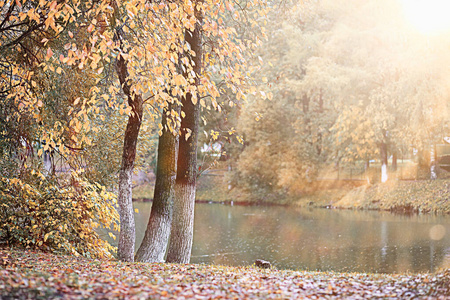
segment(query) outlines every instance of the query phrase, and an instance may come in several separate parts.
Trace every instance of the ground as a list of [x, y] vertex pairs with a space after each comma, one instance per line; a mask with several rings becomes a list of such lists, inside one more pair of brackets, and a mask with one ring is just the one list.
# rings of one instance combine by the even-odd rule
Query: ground
[[19, 250], [0, 249], [0, 299], [150, 299], [298, 299], [302, 298], [323, 299], [356, 299], [379, 298], [402, 299], [450, 299], [450, 270], [443, 270], [435, 274], [384, 274], [340, 273], [260, 269], [254, 266], [234, 267], [186, 264], [162, 264], [124, 263], [115, 261], [99, 260]]

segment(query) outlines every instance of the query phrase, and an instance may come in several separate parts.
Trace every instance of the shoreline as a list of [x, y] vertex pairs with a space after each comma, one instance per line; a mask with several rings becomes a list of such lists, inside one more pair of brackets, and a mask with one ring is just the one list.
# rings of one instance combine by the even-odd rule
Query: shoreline
[[11, 299], [53, 299], [57, 298], [72, 299], [195, 299], [199, 297], [203, 299], [264, 299], [349, 298], [359, 299], [374, 298], [408, 298], [446, 299], [450, 293], [450, 270], [446, 269], [433, 273], [404, 273], [398, 274], [319, 272], [315, 271], [263, 269], [255, 266], [231, 267], [220, 265], [149, 263], [126, 263], [113, 260], [102, 260], [13, 249], [0, 249], [0, 298]]
[[[282, 206], [287, 207], [291, 206], [330, 209], [338, 209], [384, 211], [408, 215], [415, 214], [425, 214], [429, 213], [434, 214], [446, 215], [450, 214], [450, 179], [436, 179], [438, 180], [393, 181], [382, 184], [363, 185], [348, 189], [324, 189], [301, 197], [287, 196], [280, 202], [252, 199], [244, 192], [234, 189], [226, 193], [221, 185], [217, 184], [208, 189], [198, 189], [196, 203], [215, 204], [238, 206]], [[133, 202], [152, 202], [151, 198], [141, 197], [143, 198], [133, 198]], [[211, 200], [214, 198], [219, 200]]]

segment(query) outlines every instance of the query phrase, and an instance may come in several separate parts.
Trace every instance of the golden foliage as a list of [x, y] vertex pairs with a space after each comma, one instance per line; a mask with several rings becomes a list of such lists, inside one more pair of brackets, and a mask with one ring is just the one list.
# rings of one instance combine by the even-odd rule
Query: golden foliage
[[90, 257], [106, 258], [111, 257], [115, 250], [109, 243], [101, 239], [96, 230], [99, 226], [109, 229], [118, 229], [118, 215], [115, 207], [116, 199], [114, 194], [109, 192], [103, 187], [98, 184], [92, 184], [84, 180], [81, 175], [74, 172], [66, 181], [65, 185], [59, 186], [48, 180], [41, 174], [31, 175], [27, 182], [17, 178], [0, 178], [0, 216], [3, 221], [0, 228], [0, 241], [8, 245], [21, 246], [27, 248], [56, 252], [61, 252]]

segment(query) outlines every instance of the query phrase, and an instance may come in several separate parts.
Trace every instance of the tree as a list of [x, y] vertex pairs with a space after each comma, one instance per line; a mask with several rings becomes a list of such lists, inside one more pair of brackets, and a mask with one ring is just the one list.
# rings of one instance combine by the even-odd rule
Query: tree
[[135, 237], [135, 231], [134, 212], [132, 202], [132, 177], [138, 137], [143, 115], [143, 97], [139, 94], [133, 94], [130, 88], [131, 84], [128, 80], [128, 75], [127, 64], [122, 55], [117, 58], [117, 73], [124, 92], [128, 99], [128, 103], [132, 110], [126, 128], [124, 139], [123, 153], [119, 179], [119, 191], [118, 199], [120, 220], [121, 228], [119, 237], [118, 254], [119, 259], [123, 261], [134, 261]]
[[[186, 94], [181, 100], [182, 106], [181, 110], [184, 116], [181, 122], [179, 145], [177, 163], [177, 173], [175, 183], [174, 215], [172, 223], [171, 232], [167, 257], [167, 262], [189, 263], [191, 253], [193, 238], [193, 231], [195, 195], [197, 172], [197, 149], [198, 133], [200, 114], [200, 106], [197, 93], [195, 90]], [[195, 21], [194, 29], [186, 29], [185, 36], [185, 41], [190, 45], [190, 49], [194, 52], [187, 55], [189, 65], [185, 69], [193, 71], [193, 75], [187, 72], [184, 75], [188, 81], [192, 79], [195, 87], [199, 86], [202, 70], [203, 49], [202, 48], [202, 35], [201, 31], [203, 23], [203, 12], [198, 8], [202, 1], [193, 1]]]
[[246, 146], [238, 158], [235, 181], [244, 189], [260, 199], [287, 192], [294, 194], [304, 193], [315, 179], [316, 170], [329, 169], [332, 164], [364, 164], [367, 170], [369, 161], [375, 159], [381, 162], [380, 181], [386, 181], [388, 177], [387, 159], [392, 155], [394, 163], [398, 149], [413, 149], [425, 141], [423, 148], [432, 149], [431, 137], [442, 138], [445, 123], [442, 119], [449, 106], [442, 101], [449, 95], [444, 81], [447, 72], [440, 68], [449, 57], [442, 51], [448, 41], [443, 35], [438, 38], [424, 37], [411, 30], [401, 17], [401, 6], [391, 1], [347, 2], [343, 5], [335, 1], [308, 1], [295, 5], [280, 21], [275, 14], [269, 18], [268, 39], [260, 53], [265, 62], [260, 79], [269, 83], [257, 87], [258, 92], [273, 93], [273, 103], [251, 100], [247, 113], [242, 113], [239, 122], [245, 133]]
[[[95, 87], [99, 73], [74, 67], [74, 62], [66, 60], [65, 54], [76, 51], [89, 41], [89, 32], [81, 30], [76, 33], [77, 26], [86, 21], [91, 8], [85, 7], [86, 2], [59, 3], [55, 1], [5, 1], [0, 8], [0, 56], [1, 64], [0, 95], [1, 105], [7, 114], [2, 121], [2, 143], [13, 151], [2, 151], [1, 163], [8, 161], [11, 168], [1, 173], [2, 183], [2, 219], [9, 220], [2, 226], [0, 236], [6, 239], [9, 244], [51, 251], [64, 252], [95, 257], [111, 257], [114, 249], [103, 241], [95, 231], [97, 226], [113, 227], [117, 229], [116, 223], [115, 197], [86, 173], [82, 171], [82, 156], [89, 143], [90, 113], [100, 110], [100, 106], [80, 100], [90, 98], [90, 90]], [[54, 160], [51, 172], [45, 172], [41, 160], [45, 152], [60, 160], [67, 173], [59, 177], [54, 171]], [[72, 113], [79, 114], [85, 122], [75, 122]], [[86, 13], [75, 16], [78, 9]]]

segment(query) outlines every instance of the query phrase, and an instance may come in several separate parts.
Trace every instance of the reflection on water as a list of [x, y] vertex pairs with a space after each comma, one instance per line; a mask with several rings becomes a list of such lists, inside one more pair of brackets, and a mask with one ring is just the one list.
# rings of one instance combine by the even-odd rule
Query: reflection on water
[[[250, 265], [257, 259], [269, 260], [278, 268], [318, 270], [324, 271], [373, 272], [395, 273], [400, 272], [419, 272], [434, 271], [440, 268], [450, 268], [450, 217], [429, 215], [411, 216], [394, 215], [386, 212], [374, 212], [276, 207], [255, 207], [229, 206], [214, 204], [196, 204], [194, 242], [191, 262], [230, 265]], [[140, 212], [136, 217], [137, 244], [139, 245], [145, 231], [151, 203], [134, 203]]]

